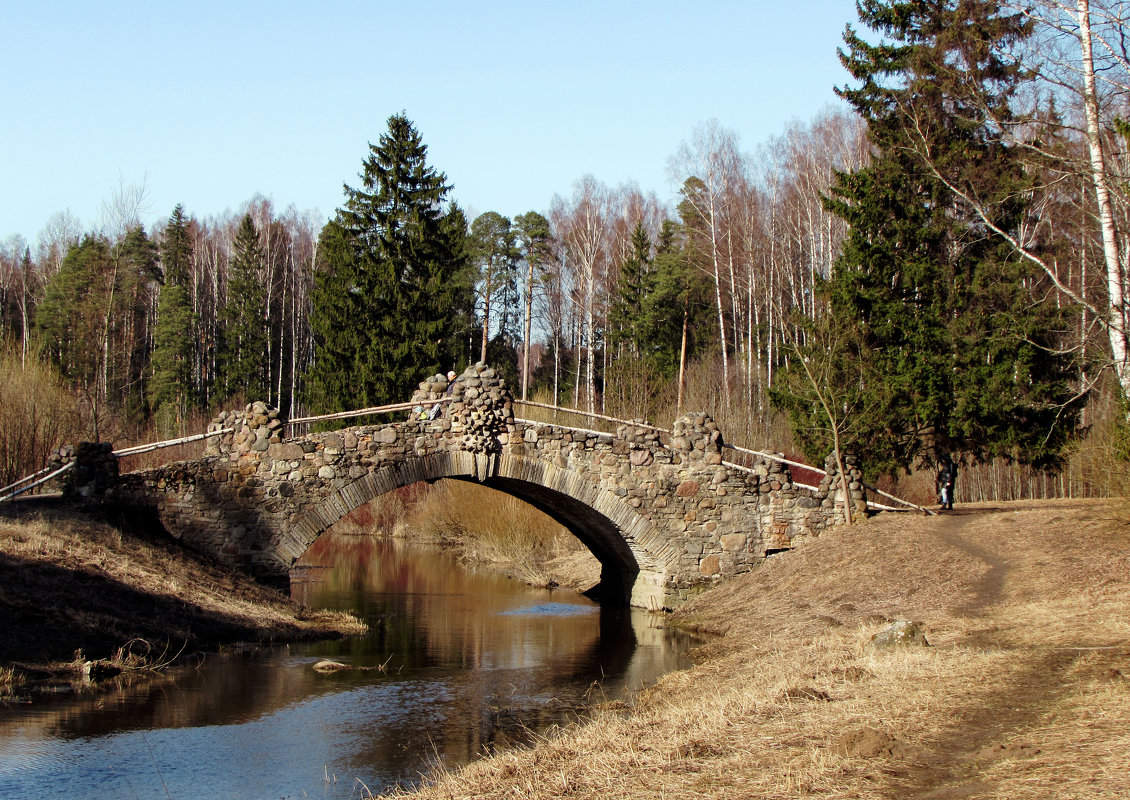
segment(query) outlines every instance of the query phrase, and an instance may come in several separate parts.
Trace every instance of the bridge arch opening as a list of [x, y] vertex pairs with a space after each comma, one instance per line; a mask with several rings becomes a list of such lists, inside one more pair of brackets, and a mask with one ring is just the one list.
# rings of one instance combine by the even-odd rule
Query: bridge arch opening
[[457, 453], [445, 458], [412, 458], [395, 467], [387, 467], [343, 487], [306, 514], [288, 532], [280, 549], [289, 559], [291, 566], [328, 528], [365, 503], [392, 490], [421, 481], [432, 483], [443, 478], [477, 483], [523, 501], [548, 515], [575, 536], [601, 564], [600, 582], [588, 594], [611, 603], [657, 608], [665, 606], [666, 569], [657, 554], [649, 551], [645, 543], [656, 538], [651, 523], [613, 493], [580, 480], [568, 470], [517, 456], [494, 460], [485, 476], [474, 454]]

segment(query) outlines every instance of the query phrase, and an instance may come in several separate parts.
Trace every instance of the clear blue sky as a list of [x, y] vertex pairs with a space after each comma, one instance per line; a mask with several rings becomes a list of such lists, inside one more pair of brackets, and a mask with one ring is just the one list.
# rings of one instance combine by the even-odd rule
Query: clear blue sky
[[588, 172], [611, 186], [630, 180], [668, 200], [674, 194], [665, 177], [666, 162], [696, 125], [712, 118], [738, 133], [749, 151], [796, 119], [808, 120], [836, 99], [831, 88], [848, 80], [835, 55], [846, 23], [855, 21], [854, 0], [710, 2], [508, 2], [138, 3], [0, 1], [0, 239], [17, 232], [32, 242], [51, 214], [68, 209], [88, 228], [97, 226], [99, 207], [119, 186], [147, 182], [146, 224], [167, 218], [177, 201], [201, 218], [237, 207], [259, 191], [281, 208], [291, 203], [329, 216], [342, 199], [342, 182], [354, 184], [369, 142], [379, 139], [389, 115], [404, 110], [420, 129], [432, 164], [447, 174], [458, 202], [476, 212], [547, 210], [554, 193], [569, 194], [575, 180]]

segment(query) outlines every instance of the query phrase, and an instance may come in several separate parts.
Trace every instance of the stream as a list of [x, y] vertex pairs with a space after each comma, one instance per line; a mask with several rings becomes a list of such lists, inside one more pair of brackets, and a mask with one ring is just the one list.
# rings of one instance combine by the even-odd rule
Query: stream
[[[687, 667], [688, 638], [663, 627], [663, 617], [621, 608], [605, 608], [571, 591], [535, 589], [492, 573], [469, 570], [440, 551], [381, 537], [340, 536], [294, 576], [292, 595], [310, 606], [352, 610], [371, 625], [366, 637], [286, 646], [232, 648], [153, 679], [107, 691], [73, 693], [27, 705], [0, 705], [0, 799], [63, 797], [73, 800], [187, 800], [311, 798], [344, 799], [417, 783], [437, 766], [453, 768], [501, 748], [521, 744], [553, 726], [570, 724], [594, 704], [624, 700], [668, 671]], [[323, 658], [341, 662], [353, 669], [320, 674], [312, 666]]]

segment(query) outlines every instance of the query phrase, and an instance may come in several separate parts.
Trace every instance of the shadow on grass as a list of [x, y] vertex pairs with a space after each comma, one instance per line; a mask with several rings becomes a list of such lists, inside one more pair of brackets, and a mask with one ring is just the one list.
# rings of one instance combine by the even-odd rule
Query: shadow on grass
[[[38, 518], [45, 528], [67, 527], [69, 532], [57, 540], [65, 544], [35, 555], [0, 552], [0, 662], [34, 670], [56, 662], [71, 662], [79, 649], [86, 659], [107, 659], [131, 639], [142, 639], [150, 645], [150, 657], [156, 661], [167, 648], [167, 657], [234, 641], [264, 641], [334, 635], [333, 630], [317, 631], [288, 620], [287, 615], [296, 611], [283, 595], [191, 553], [169, 539], [157, 523], [150, 519], [116, 520], [99, 519], [60, 510]], [[254, 616], [256, 604], [265, 611], [261, 620]], [[82, 553], [86, 540], [98, 546]], [[52, 534], [39, 534], [47, 541]]]

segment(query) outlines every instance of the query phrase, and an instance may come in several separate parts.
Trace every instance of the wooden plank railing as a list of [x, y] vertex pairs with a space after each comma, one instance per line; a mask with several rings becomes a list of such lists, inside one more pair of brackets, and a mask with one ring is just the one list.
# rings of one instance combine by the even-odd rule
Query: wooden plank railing
[[[447, 396], [434, 400], [409, 401], [329, 414], [295, 418], [287, 421], [287, 426], [411, 410], [417, 406], [430, 407], [454, 401], [454, 397]], [[671, 436], [673, 431], [636, 420], [627, 420], [593, 412], [524, 400], [512, 400], [513, 404], [548, 410], [558, 413], [571, 414], [611, 423], [649, 430]], [[230, 427], [217, 431], [116, 450], [112, 453], [119, 457], [141, 454], [233, 432]], [[0, 502], [5, 502], [50, 480], [72, 466], [72, 462], [39, 480], [33, 480], [51, 468], [45, 468], [0, 490]], [[826, 471], [821, 468], [788, 459], [781, 455], [725, 444], [726, 449], [827, 475]], [[538, 425], [549, 425], [571, 431], [609, 437], [608, 432], [563, 425], [553, 422], [515, 418], [519, 422]], [[933, 516], [933, 511], [865, 484], [868, 491]], [[752, 473], [752, 468], [724, 460], [725, 466]], [[884, 510], [906, 510], [879, 504], [869, 500], [868, 505]], [[794, 485], [814, 491], [816, 487], [794, 481]], [[660, 442], [660, 446], [669, 449], [669, 445]], [[35, 481], [21, 488], [16, 488], [30, 481]]]

